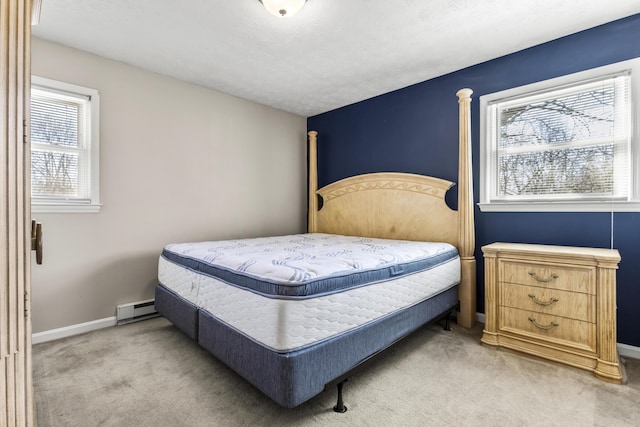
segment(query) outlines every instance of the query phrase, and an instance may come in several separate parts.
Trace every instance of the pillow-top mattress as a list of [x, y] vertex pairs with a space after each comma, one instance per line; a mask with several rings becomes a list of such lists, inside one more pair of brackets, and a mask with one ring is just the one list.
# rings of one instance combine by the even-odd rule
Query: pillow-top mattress
[[171, 244], [163, 249], [161, 259], [180, 265], [194, 271], [261, 294], [279, 297], [310, 297], [335, 292], [354, 287], [400, 277], [425, 270], [458, 256], [457, 250], [451, 244], [443, 243], [404, 241], [313, 233], [285, 236], [206, 242]]

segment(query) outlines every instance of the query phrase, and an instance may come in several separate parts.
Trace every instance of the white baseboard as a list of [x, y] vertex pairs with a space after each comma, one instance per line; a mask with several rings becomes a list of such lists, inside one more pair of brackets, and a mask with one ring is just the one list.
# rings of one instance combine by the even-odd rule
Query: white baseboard
[[117, 321], [116, 316], [102, 319], [100, 319], [88, 322], [37, 333], [32, 335], [32, 344], [38, 344], [84, 333], [108, 327], [115, 326]]
[[[636, 359], [640, 359], [640, 347], [633, 346], [621, 343], [617, 343], [617, 347], [619, 355], [625, 357]], [[479, 323], [485, 323], [485, 313], [476, 313], [476, 318]]]
[[619, 343], [617, 345], [619, 355], [624, 357], [636, 359], [640, 359], [640, 347], [633, 346], [625, 344]]

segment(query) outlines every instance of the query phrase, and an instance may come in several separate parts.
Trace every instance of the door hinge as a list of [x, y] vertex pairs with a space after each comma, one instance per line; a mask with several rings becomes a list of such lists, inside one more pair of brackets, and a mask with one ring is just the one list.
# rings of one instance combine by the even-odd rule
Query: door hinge
[[28, 135], [27, 126], [27, 120], [23, 120], [23, 143], [27, 144], [28, 140], [27, 133]]
[[24, 295], [24, 314], [25, 318], [28, 318], [29, 317], [30, 305], [30, 301], [29, 296], [27, 292], [25, 292]]

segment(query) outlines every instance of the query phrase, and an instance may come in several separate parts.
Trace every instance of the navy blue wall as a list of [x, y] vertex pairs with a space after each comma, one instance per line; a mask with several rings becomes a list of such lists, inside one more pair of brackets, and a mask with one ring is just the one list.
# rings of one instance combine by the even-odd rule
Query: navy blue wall
[[[486, 94], [640, 56], [640, 14], [578, 33], [352, 105], [309, 118], [308, 130], [318, 130], [318, 173], [320, 186], [345, 177], [368, 172], [397, 171], [427, 174], [457, 182], [458, 105], [455, 94], [459, 88], [468, 87], [474, 90], [472, 105], [472, 127], [475, 201], [478, 201], [479, 167], [479, 96]], [[481, 246], [496, 241], [599, 247], [610, 248], [611, 213], [511, 213], [481, 212], [476, 208], [478, 279], [478, 312], [484, 312], [484, 290]], [[614, 224], [614, 245], [620, 251], [622, 259], [617, 277], [618, 323], [618, 342], [640, 347], [640, 213], [616, 213]], [[453, 189], [448, 196], [448, 203], [455, 208], [457, 195]]]

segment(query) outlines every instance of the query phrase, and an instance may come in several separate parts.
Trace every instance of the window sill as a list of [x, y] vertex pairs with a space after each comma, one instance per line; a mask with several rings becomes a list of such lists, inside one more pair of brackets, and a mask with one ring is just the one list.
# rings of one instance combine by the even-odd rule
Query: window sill
[[514, 202], [508, 203], [504, 202], [482, 203], [478, 203], [481, 212], [613, 212], [640, 212], [640, 201], [633, 201], [595, 202], [532, 202], [520, 203]]
[[101, 204], [79, 204], [75, 205], [73, 204], [38, 204], [32, 203], [31, 208], [31, 213], [99, 213], [102, 206]]

